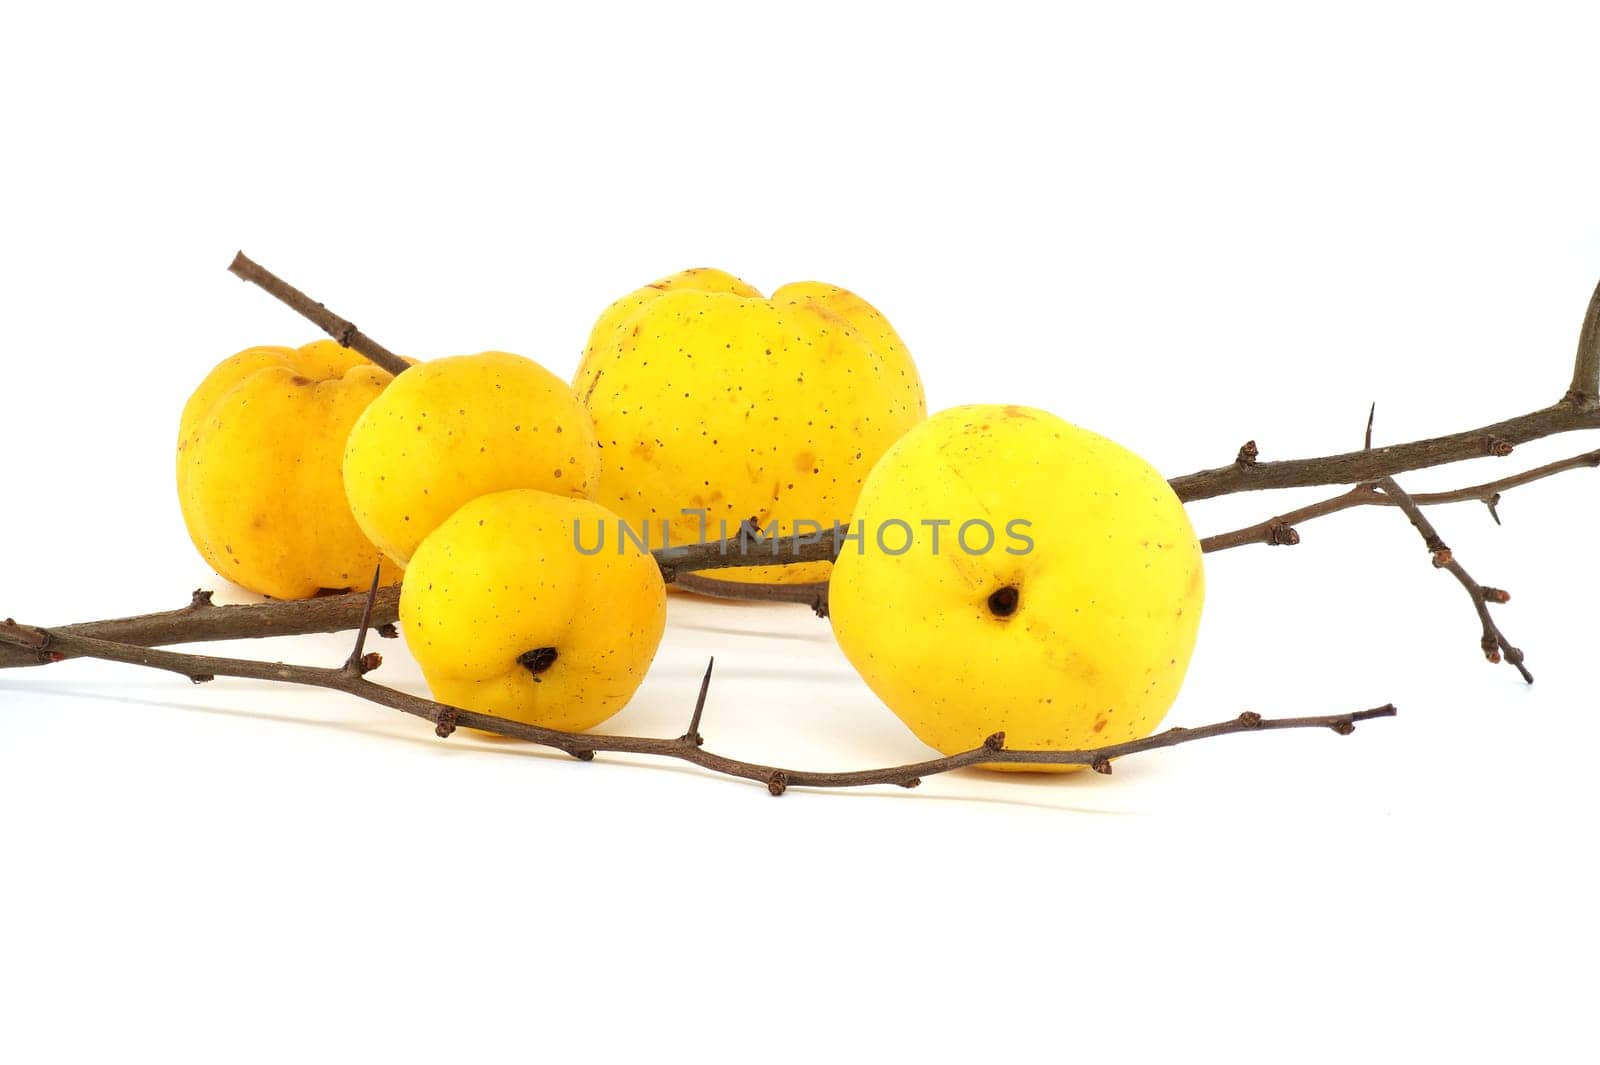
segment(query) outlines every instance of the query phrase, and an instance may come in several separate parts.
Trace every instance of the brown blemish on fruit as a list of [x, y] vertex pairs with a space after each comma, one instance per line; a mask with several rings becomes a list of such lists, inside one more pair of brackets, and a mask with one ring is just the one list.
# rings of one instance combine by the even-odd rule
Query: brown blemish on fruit
[[803, 451], [798, 453], [795, 459], [795, 466], [796, 470], [803, 473], [812, 468], [816, 461], [815, 455], [808, 451]]

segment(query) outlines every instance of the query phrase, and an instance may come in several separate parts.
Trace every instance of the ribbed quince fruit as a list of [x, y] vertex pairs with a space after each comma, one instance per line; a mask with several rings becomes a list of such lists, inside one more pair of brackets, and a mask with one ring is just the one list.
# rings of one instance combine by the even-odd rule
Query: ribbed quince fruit
[[[213, 369], [188, 400], [181, 415], [177, 455], [177, 479], [180, 504], [188, 531], [203, 556], [222, 576], [253, 591], [280, 598], [304, 598], [323, 590], [365, 589], [383, 556], [358, 526], [346, 501], [340, 469], [347, 434], [364, 409], [391, 382], [391, 375], [330, 339], [300, 347], [253, 347], [230, 357]], [[399, 569], [391, 565], [385, 581], [392, 581]]]
[[947, 754], [975, 748], [1002, 730], [1007, 748], [1084, 749], [1140, 738], [1155, 730], [1178, 693], [1196, 638], [1204, 587], [1201, 547], [1176, 495], [1157, 471], [1131, 451], [1043, 411], [1017, 406], [966, 406], [940, 412], [909, 433], [884, 455], [864, 485], [854, 516], [865, 535], [844, 544], [830, 583], [831, 624], [845, 654], [874, 691], [925, 743]]
[[462, 505], [481, 495], [516, 488], [532, 488], [577, 498], [591, 498], [598, 483], [599, 456], [591, 423], [567, 383], [529, 359], [501, 351], [429, 360], [404, 372], [358, 419], [349, 434], [343, 460], [344, 484], [351, 510], [364, 533], [390, 557], [406, 563], [422, 539]]
[[[749, 517], [789, 537], [798, 522], [814, 522], [826, 529], [848, 516], [867, 473], [886, 448], [926, 415], [921, 381], [903, 343], [885, 318], [862, 298], [835, 286], [812, 282], [784, 285], [770, 298], [721, 270], [698, 269], [665, 278], [610, 305], [597, 321], [573, 384], [594, 422], [602, 457], [598, 499], [636, 529], [648, 522], [652, 546], [661, 546], [663, 520], [675, 545], [720, 537], [724, 521], [730, 534]], [[826, 579], [828, 562], [732, 570], [716, 575], [727, 580], [797, 582]]]
[[460, 508], [420, 543], [405, 574], [399, 609], [404, 637], [436, 698], [451, 705], [551, 728], [579, 731], [603, 722], [627, 704], [648, 669], [665, 628], [665, 588], [657, 563], [632, 544], [619, 544], [589, 555], [574, 547], [574, 526], [616, 522], [615, 517], [594, 503], [526, 489], [483, 495]]

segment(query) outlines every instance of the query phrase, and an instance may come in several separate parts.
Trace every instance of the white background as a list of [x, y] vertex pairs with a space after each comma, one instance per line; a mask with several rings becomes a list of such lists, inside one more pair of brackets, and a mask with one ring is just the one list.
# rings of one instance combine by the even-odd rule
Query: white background
[[[1550, 403], [1565, 389], [1581, 312], [1600, 272], [1596, 21], [1555, 6], [906, 6], [576, 5], [568, 13], [315, 6], [30, 5], [0, 24], [1, 612], [39, 625], [175, 606], [212, 577], [185, 538], [172, 486], [173, 441], [181, 402], [213, 363], [243, 346], [312, 340], [306, 324], [223, 271], [241, 246], [403, 353], [429, 357], [499, 346], [571, 372], [593, 318], [609, 299], [684, 266], [719, 265], [765, 288], [812, 277], [854, 288], [885, 310], [919, 359], [933, 408], [974, 401], [1032, 402], [1122, 441], [1172, 475], [1226, 462], [1248, 436], [1272, 459], [1352, 448], [1375, 399], [1380, 442], [1464, 428]], [[930, 779], [921, 790], [784, 796], [681, 768], [603, 756], [593, 765], [457, 736], [331, 695], [84, 663], [0, 674], [0, 1056], [8, 1060], [565, 1060], [621, 1056], [795, 1059], [1116, 1055], [1264, 1060], [1594, 1060], [1595, 875], [1594, 472], [1579, 472], [1510, 494], [1498, 529], [1476, 503], [1437, 511], [1442, 533], [1481, 580], [1513, 590], [1500, 617], [1539, 678], [1532, 690], [1480, 657], [1470, 605], [1393, 511], [1357, 511], [1304, 527], [1302, 547], [1212, 555], [1202, 643], [1171, 723], [1400, 705], [1401, 717], [1356, 732], [1242, 736], [1124, 761], [1110, 779]], [[677, 734], [708, 654], [719, 657], [705, 730], [716, 749], [807, 766], [858, 767], [923, 755], [805, 612], [673, 601], [671, 634], [618, 730]], [[1597, 444], [1567, 437], [1472, 466], [1405, 477], [1415, 490], [1482, 480]], [[1260, 519], [1319, 492], [1195, 504], [1202, 533]], [[328, 636], [248, 650], [331, 665], [348, 643]], [[387, 641], [382, 679], [422, 691], [414, 664]]]

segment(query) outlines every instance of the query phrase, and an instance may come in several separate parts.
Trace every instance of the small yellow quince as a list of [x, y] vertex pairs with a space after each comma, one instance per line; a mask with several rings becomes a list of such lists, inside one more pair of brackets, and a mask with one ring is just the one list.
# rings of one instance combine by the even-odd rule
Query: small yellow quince
[[[662, 546], [663, 521], [674, 545], [717, 538], [753, 516], [764, 531], [775, 522], [782, 536], [812, 531], [796, 523], [814, 522], [826, 530], [849, 514], [866, 475], [883, 451], [926, 414], [922, 385], [908, 351], [886, 319], [864, 299], [835, 286], [809, 281], [783, 286], [770, 298], [722, 270], [696, 269], [668, 277], [615, 302], [599, 317], [573, 384], [592, 417], [602, 456], [598, 499], [636, 530], [647, 523], [652, 546]], [[754, 567], [717, 573], [724, 580], [793, 583], [826, 579], [830, 564], [817, 562], [781, 567]]]
[[[188, 399], [181, 416], [177, 453], [178, 495], [186, 526], [198, 550], [220, 575], [253, 591], [279, 598], [305, 598], [324, 590], [366, 589], [383, 556], [357, 525], [345, 497], [340, 467], [347, 435], [361, 413], [392, 379], [391, 375], [329, 339], [294, 348], [272, 346], [249, 348], [221, 362]], [[399, 573], [391, 563], [383, 579], [389, 584]]]
[[591, 498], [598, 483], [599, 457], [591, 423], [568, 385], [532, 360], [502, 351], [429, 360], [406, 371], [355, 421], [343, 457], [344, 487], [357, 524], [390, 557], [405, 564], [422, 540], [460, 506], [483, 494], [526, 487], [578, 498]]
[[973, 749], [1001, 730], [1010, 749], [1064, 750], [1098, 747], [1142, 737], [1155, 730], [1178, 693], [1195, 642], [1204, 592], [1201, 548], [1181, 504], [1160, 474], [1130, 450], [1040, 410], [1013, 406], [966, 406], [937, 413], [888, 450], [867, 481], [854, 514], [863, 537], [844, 543], [829, 586], [832, 625], [842, 650], [874, 691], [924, 742], [946, 754]]
[[616, 544], [589, 555], [575, 548], [575, 525], [614, 524], [615, 516], [591, 502], [525, 489], [488, 494], [467, 503], [421, 541], [406, 572], [398, 611], [405, 638], [435, 697], [448, 704], [544, 727], [573, 731], [591, 728], [621, 710], [639, 686], [659, 644], [665, 625], [665, 589], [657, 563], [632, 544]]

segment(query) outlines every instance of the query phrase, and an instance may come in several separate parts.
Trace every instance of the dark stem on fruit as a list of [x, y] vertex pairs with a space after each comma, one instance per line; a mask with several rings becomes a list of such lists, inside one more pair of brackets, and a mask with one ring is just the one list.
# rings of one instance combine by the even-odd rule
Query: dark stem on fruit
[[240, 251], [229, 266], [229, 271], [244, 280], [253, 283], [316, 325], [343, 346], [356, 352], [393, 375], [403, 372], [410, 364], [365, 334], [351, 322], [330, 311], [324, 306], [253, 261]]
[[983, 764], [1098, 766], [1129, 755], [1234, 733], [1313, 728], [1348, 735], [1360, 721], [1396, 715], [1391, 704], [1348, 714], [1270, 719], [1250, 711], [1228, 720], [1194, 728], [1173, 728], [1144, 738], [1098, 748], [1075, 750], [1014, 750], [1003, 746], [1003, 737], [997, 736], [968, 751], [905, 765], [844, 772], [793, 770], [728, 757], [708, 751], [699, 743], [700, 712], [709, 683], [709, 668], [688, 735], [666, 738], [576, 733], [544, 728], [442, 704], [372, 682], [357, 671], [190, 654], [135, 646], [19, 624], [9, 620], [0, 623], [0, 643], [52, 661], [67, 657], [87, 657], [169, 671], [186, 677], [225, 676], [309, 686], [339, 691], [432, 722], [442, 736], [461, 726], [542, 745], [590, 761], [596, 752], [630, 753], [680, 760], [720, 774], [758, 782], [776, 796], [793, 787], [839, 788], [886, 784], [910, 788], [928, 776]]
[[1019, 604], [1019, 590], [1012, 586], [1005, 586], [991, 593], [987, 600], [988, 609], [997, 617], [1009, 617], [1015, 613]]
[[545, 646], [524, 653], [515, 660], [536, 678], [556, 663], [558, 656], [557, 648]]

